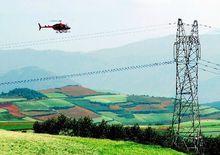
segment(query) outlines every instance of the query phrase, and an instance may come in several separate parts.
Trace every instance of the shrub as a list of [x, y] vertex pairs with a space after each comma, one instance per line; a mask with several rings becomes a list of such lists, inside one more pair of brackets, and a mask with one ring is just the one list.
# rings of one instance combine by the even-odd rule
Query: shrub
[[212, 137], [206, 137], [203, 139], [204, 143], [203, 147], [204, 149], [205, 154], [210, 155], [219, 155], [220, 153], [220, 136], [214, 138]]
[[114, 140], [119, 140], [124, 139], [125, 135], [125, 131], [123, 125], [119, 124], [111, 124], [113, 125], [109, 126], [109, 129], [107, 133], [106, 138]]
[[0, 97], [1, 96], [2, 97], [21, 97], [25, 98], [29, 100], [36, 99], [41, 99], [46, 98], [48, 97], [43, 94], [37, 91], [26, 88], [16, 88], [12, 90], [7, 93], [1, 93]]
[[85, 118], [80, 118], [77, 123], [77, 134], [78, 132], [77, 136], [88, 137], [92, 137], [92, 131], [94, 123], [93, 123], [92, 119], [91, 119], [87, 117], [83, 117]]
[[107, 133], [109, 133], [110, 125], [106, 123], [108, 122], [104, 120], [103, 120], [98, 124], [94, 125], [92, 131], [94, 139], [95, 138], [107, 138]]

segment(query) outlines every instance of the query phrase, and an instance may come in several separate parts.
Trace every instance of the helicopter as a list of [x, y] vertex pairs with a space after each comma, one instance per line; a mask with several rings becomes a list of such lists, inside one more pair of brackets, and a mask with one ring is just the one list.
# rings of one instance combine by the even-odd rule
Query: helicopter
[[61, 20], [58, 21], [60, 22], [53, 25], [48, 25], [42, 26], [40, 25], [42, 24], [38, 23], [39, 28], [39, 32], [42, 28], [51, 28], [57, 32], [55, 33], [65, 33], [70, 32], [68, 30], [72, 28], [70, 27], [66, 24], [63, 24]]

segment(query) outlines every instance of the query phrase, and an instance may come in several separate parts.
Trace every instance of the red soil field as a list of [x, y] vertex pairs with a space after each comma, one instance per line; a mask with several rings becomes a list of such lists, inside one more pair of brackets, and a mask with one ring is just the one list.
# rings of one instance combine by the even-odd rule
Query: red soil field
[[87, 88], [85, 88], [81, 86], [68, 86], [60, 88], [61, 89], [61, 93], [62, 92], [65, 94], [73, 96], [80, 96], [89, 95], [93, 95], [97, 94], [97, 92]]
[[165, 108], [171, 104], [173, 102], [169, 101], [167, 101], [163, 102], [160, 106], [162, 107], [160, 108]]
[[50, 115], [42, 116], [33, 117], [36, 119], [44, 121], [49, 119], [58, 117], [60, 114], [54, 114]]
[[77, 119], [82, 117], [86, 117], [95, 118], [100, 116], [95, 113], [91, 111], [81, 107], [77, 106], [72, 108], [65, 110], [59, 110], [59, 113], [61, 113], [68, 117], [76, 118]]
[[87, 88], [81, 86], [75, 85], [77, 86], [67, 86], [59, 88], [44, 90], [40, 91], [43, 93], [54, 93], [56, 92], [61, 93], [72, 96], [76, 97], [79, 96], [93, 95], [97, 94], [97, 92]]
[[157, 105], [159, 104], [153, 104], [149, 105], [138, 105], [134, 107], [130, 108], [127, 108], [128, 111], [140, 111], [145, 110], [158, 109], [158, 110], [161, 109], [165, 108], [165, 106], [161, 104]]
[[76, 107], [71, 108], [64, 110], [58, 110], [58, 113], [56, 114], [47, 115], [43, 116], [37, 116], [33, 118], [44, 121], [45, 120], [58, 117], [61, 114], [65, 115], [65, 116], [74, 118], [78, 119], [82, 117], [86, 117], [95, 118], [100, 116], [95, 113], [91, 111], [81, 107], [76, 106]]
[[111, 105], [108, 107], [112, 110], [119, 110], [120, 108], [120, 106], [118, 105]]
[[43, 116], [47, 115], [56, 114], [52, 111], [37, 111], [31, 110], [33, 111], [23, 111], [21, 112], [25, 115], [27, 115], [31, 117], [37, 116], [35, 117], [39, 116]]
[[157, 110], [162, 109], [163, 109], [170, 105], [172, 102], [170, 101], [164, 101], [164, 102], [160, 104], [156, 104], [144, 105], [138, 105], [134, 107], [128, 108], [127, 107], [127, 111], [139, 111], [153, 109], [159, 109]]
[[12, 115], [16, 117], [21, 117], [25, 116], [21, 113], [20, 112], [18, 107], [10, 103], [4, 103], [0, 104], [0, 109], [4, 109], [8, 110], [8, 112]]

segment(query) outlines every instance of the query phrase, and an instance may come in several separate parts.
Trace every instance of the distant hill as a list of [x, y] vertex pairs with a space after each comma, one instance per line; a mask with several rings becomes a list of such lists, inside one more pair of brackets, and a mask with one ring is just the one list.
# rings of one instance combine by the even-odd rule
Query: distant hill
[[[7, 72], [13, 69], [21, 68], [27, 66], [33, 65], [57, 74], [75, 73], [87, 71], [91, 71], [100, 69], [104, 69], [108, 67], [113, 68], [117, 66], [127, 66], [135, 64], [145, 64], [173, 59], [173, 43], [175, 39], [175, 36], [165, 36], [165, 37], [150, 39], [133, 43], [123, 46], [109, 49], [105, 49], [86, 53], [80, 52], [47, 51], [38, 51], [30, 49], [0, 51], [1, 72]], [[132, 94], [147, 94], [155, 96], [168, 96], [173, 97], [175, 94], [175, 66], [173, 65], [137, 71], [132, 71], [95, 76], [75, 78], [74, 81], [87, 87], [100, 90], [110, 90], [118, 92], [122, 92]], [[201, 35], [202, 53], [202, 58], [216, 62], [220, 61], [220, 46], [219, 42], [220, 36], [219, 34], [215, 34], [211, 35]], [[199, 87], [201, 100], [203, 103], [218, 100], [220, 100], [220, 96], [216, 93], [220, 91], [219, 87], [207, 89], [206, 82], [207, 79], [214, 78], [214, 75], [208, 74], [201, 71], [199, 75], [201, 87]], [[215, 84], [220, 83], [220, 79], [216, 79]], [[57, 82], [52, 83], [60, 86]], [[37, 85], [33, 86], [37, 88]]]
[[220, 101], [220, 76], [216, 76], [218, 77], [214, 77], [204, 81], [203, 83], [202, 81], [199, 87], [200, 90], [199, 95], [200, 100], [207, 102], [205, 103], [215, 101]]
[[216, 102], [207, 103], [206, 105], [217, 108], [218, 109], [220, 109], [220, 101], [216, 101]]
[[[26, 67], [18, 69], [12, 70], [0, 76], [0, 81], [3, 82], [13, 81], [29, 79], [35, 78], [44, 77], [54, 76], [56, 74], [51, 72], [40, 68], [35, 66], [29, 66], [31, 67]], [[20, 87], [34, 89], [36, 90], [45, 89], [51, 88], [64, 86], [68, 84], [77, 84], [77, 83], [71, 80], [65, 79], [66, 80], [58, 81], [60, 80], [41, 82], [37, 83], [35, 82], [22, 84], [12, 85], [2, 86], [0, 89], [0, 91], [2, 91], [6, 92], [15, 88]]]

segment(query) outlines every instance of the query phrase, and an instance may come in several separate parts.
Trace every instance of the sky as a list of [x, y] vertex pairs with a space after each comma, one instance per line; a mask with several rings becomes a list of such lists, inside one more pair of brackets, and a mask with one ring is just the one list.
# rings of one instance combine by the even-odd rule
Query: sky
[[[220, 0], [138, 0], [35, 0], [0, 0], [0, 44], [18, 42], [22, 42], [66, 37], [76, 35], [101, 32], [144, 26], [156, 25], [161, 24], [166, 24], [177, 21], [178, 18], [182, 18], [186, 23], [192, 23], [194, 19], [198, 19], [199, 23], [220, 27], [219, 12]], [[168, 29], [159, 28], [155, 30], [146, 32], [138, 33], [134, 35], [124, 35], [111, 37], [92, 39], [75, 40], [66, 42], [51, 44], [41, 45], [30, 47], [36, 49], [50, 49], [63, 50], [72, 52], [77, 51], [84, 51], [86, 52], [104, 48], [108, 48], [115, 47], [141, 40], [154, 37], [158, 37], [175, 33], [175, 27]], [[58, 20], [60, 19], [71, 27], [71, 32], [66, 34], [58, 34], [51, 30], [45, 30], [39, 31], [37, 23], [46, 24], [53, 24], [50, 20]]]

